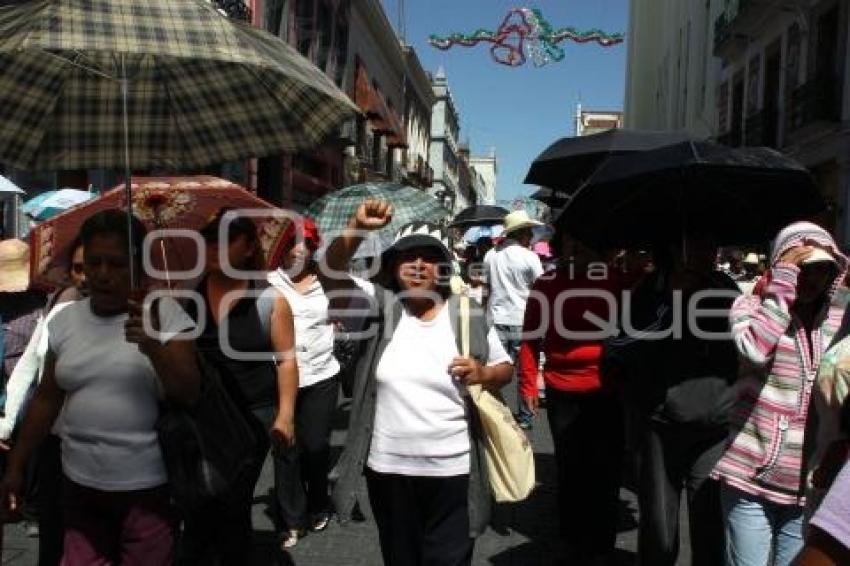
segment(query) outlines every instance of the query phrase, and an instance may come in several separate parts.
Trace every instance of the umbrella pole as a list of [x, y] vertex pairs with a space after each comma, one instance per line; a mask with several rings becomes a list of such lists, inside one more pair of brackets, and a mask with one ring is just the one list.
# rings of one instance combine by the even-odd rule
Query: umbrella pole
[[132, 177], [130, 165], [129, 138], [128, 101], [128, 80], [125, 62], [125, 57], [123, 53], [121, 56], [121, 65], [122, 77], [120, 81], [121, 86], [123, 125], [125, 169], [124, 171], [125, 183], [126, 215], [127, 223], [128, 256], [130, 260], [129, 267], [131, 291], [135, 291], [138, 285], [136, 269], [136, 259], [134, 253], [132, 226]]

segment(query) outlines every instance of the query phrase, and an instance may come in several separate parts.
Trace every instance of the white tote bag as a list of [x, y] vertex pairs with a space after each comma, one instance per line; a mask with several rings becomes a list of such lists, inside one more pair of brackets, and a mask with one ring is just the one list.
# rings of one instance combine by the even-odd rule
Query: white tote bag
[[[479, 385], [471, 385], [466, 388], [477, 409], [482, 428], [490, 487], [496, 502], [516, 502], [527, 499], [535, 485], [535, 467], [533, 450], [526, 435], [516, 422], [510, 410], [502, 401]], [[470, 350], [470, 331], [469, 298], [462, 295], [460, 305], [462, 355], [468, 357]]]

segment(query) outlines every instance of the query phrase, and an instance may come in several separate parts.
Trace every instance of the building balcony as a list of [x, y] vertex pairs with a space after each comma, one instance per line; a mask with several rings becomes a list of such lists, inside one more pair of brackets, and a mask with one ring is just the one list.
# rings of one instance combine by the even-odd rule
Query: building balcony
[[807, 126], [818, 123], [835, 123], [841, 121], [842, 85], [842, 80], [832, 75], [824, 75], [812, 79], [795, 89], [791, 96], [788, 112], [788, 132], [795, 132]]
[[750, 146], [762, 146], [778, 148], [778, 111], [771, 109], [764, 109], [746, 118], [743, 145]]
[[757, 36], [761, 33], [763, 24], [767, 19], [780, 13], [783, 9], [782, 3], [775, 0], [728, 0], [725, 9], [714, 22], [714, 36], [713, 49], [714, 55], [724, 60], [728, 60], [743, 52], [749, 39]]

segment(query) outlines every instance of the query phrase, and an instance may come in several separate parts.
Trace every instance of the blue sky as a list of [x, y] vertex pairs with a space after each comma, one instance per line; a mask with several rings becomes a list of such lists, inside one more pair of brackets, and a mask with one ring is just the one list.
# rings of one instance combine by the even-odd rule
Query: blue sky
[[[479, 28], [496, 31], [510, 8], [519, 7], [538, 8], [555, 29], [570, 26], [583, 30], [599, 28], [609, 33], [626, 32], [628, 21], [628, 0], [542, 0], [536, 3], [523, 3], [516, 0], [405, 0], [406, 40], [414, 46], [426, 70], [435, 71], [441, 65], [445, 68], [454, 100], [461, 119], [461, 140], [469, 140], [474, 154], [486, 152], [492, 145], [496, 148], [499, 169], [497, 199], [507, 199], [529, 194], [535, 188], [522, 183], [528, 167], [538, 153], [557, 138], [573, 134], [572, 119], [579, 96], [584, 108], [619, 109], [623, 106], [626, 52], [625, 44], [607, 48], [592, 44], [561, 43], [567, 54], [563, 61], [536, 68], [529, 62], [522, 66], [513, 68], [498, 64], [491, 58], [488, 44], [472, 48], [455, 47], [445, 53], [427, 44], [429, 34], [446, 35], [453, 32], [470, 33]], [[398, 0], [382, 0], [392, 24], [397, 26]]]

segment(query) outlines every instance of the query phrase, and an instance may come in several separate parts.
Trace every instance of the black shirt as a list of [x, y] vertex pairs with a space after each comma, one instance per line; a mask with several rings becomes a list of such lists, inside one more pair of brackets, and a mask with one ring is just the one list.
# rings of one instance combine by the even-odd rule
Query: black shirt
[[[276, 406], [278, 398], [276, 364], [269, 331], [270, 325], [261, 323], [257, 306], [258, 297], [247, 295], [237, 300], [226, 316], [227, 344], [238, 353], [253, 353], [257, 359], [245, 360], [231, 357], [223, 350], [219, 340], [222, 325], [217, 324], [210, 307], [207, 295], [207, 281], [205, 277], [196, 290], [204, 299], [206, 311], [206, 322], [196, 343], [198, 351], [205, 355], [221, 372], [225, 387], [237, 403], [248, 409]], [[268, 285], [260, 281], [250, 281], [248, 291], [268, 289]], [[196, 303], [189, 301], [187, 311], [190, 316], [198, 322]]]

